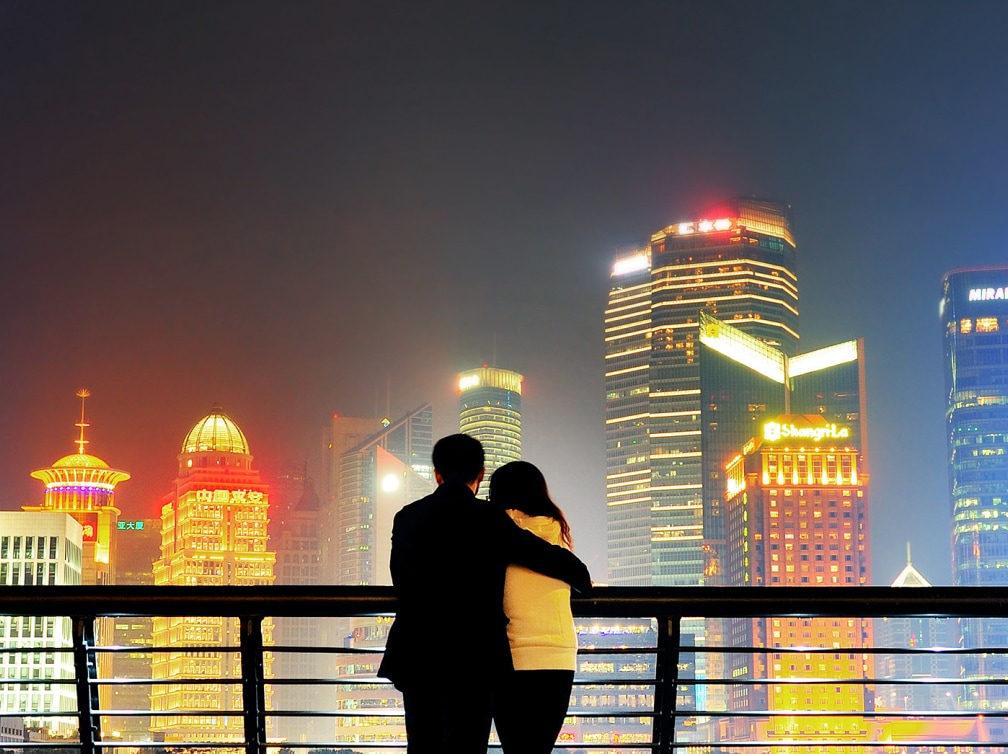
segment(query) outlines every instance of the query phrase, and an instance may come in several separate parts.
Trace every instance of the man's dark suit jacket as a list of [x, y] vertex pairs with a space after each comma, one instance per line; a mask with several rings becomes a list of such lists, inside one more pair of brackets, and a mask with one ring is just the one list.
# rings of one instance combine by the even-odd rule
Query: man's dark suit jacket
[[498, 672], [512, 668], [503, 609], [503, 593], [507, 564], [515, 563], [568, 582], [575, 591], [586, 592], [591, 587], [588, 569], [576, 556], [518, 527], [504, 511], [476, 498], [470, 488], [460, 483], [445, 482], [430, 495], [406, 506], [395, 516], [392, 535], [391, 575], [399, 603], [378, 675], [390, 679], [400, 690], [428, 683], [447, 672], [491, 680]]

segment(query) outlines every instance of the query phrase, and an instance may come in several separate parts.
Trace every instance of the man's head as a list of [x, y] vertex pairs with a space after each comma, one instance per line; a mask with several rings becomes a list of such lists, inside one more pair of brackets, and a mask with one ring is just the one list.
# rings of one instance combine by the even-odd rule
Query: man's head
[[435, 443], [432, 454], [433, 465], [438, 483], [451, 482], [461, 483], [472, 486], [483, 479], [485, 457], [483, 447], [477, 439], [465, 434], [454, 434], [442, 438]]

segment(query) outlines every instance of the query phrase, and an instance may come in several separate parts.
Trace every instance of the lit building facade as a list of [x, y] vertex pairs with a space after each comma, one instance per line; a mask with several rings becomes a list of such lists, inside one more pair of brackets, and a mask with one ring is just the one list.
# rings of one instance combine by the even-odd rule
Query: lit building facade
[[459, 431], [478, 439], [484, 447], [486, 475], [476, 495], [481, 498], [487, 498], [489, 490], [489, 480], [494, 470], [510, 462], [521, 460], [521, 401], [523, 376], [515, 371], [485, 365], [479, 368], [462, 372], [458, 377], [459, 411]]
[[130, 473], [112, 468], [101, 458], [85, 453], [85, 449], [89, 442], [85, 437], [85, 429], [91, 425], [85, 420], [84, 401], [90, 394], [85, 388], [76, 393], [81, 399], [81, 419], [76, 425], [79, 430], [76, 453], [60, 458], [49, 467], [32, 471], [31, 476], [45, 483], [45, 496], [41, 505], [26, 505], [21, 508], [26, 511], [68, 513], [82, 524], [84, 556], [83, 560], [82, 583], [90, 586], [115, 583], [115, 564], [118, 521], [120, 511], [115, 505], [115, 492], [117, 484], [130, 479]]
[[350, 417], [334, 413], [330, 425], [324, 436], [325, 480], [324, 500], [321, 513], [323, 584], [341, 584], [340, 563], [341, 544], [343, 536], [343, 523], [340, 518], [341, 472], [343, 454], [382, 429], [384, 420], [376, 417]]
[[[268, 486], [254, 468], [244, 432], [217, 407], [193, 426], [183, 442], [173, 491], [161, 499], [161, 553], [153, 566], [154, 585], [258, 586], [274, 583], [275, 553], [268, 549]], [[244, 740], [240, 685], [214, 683], [178, 685], [159, 683], [151, 688], [152, 729], [165, 741], [239, 742]], [[241, 643], [237, 619], [211, 616], [158, 618], [153, 619], [153, 642], [156, 647], [173, 647], [176, 651], [155, 653], [152, 663], [152, 676], [157, 682], [176, 677], [240, 677], [239, 660], [235, 652], [188, 651], [185, 645], [235, 647]], [[268, 618], [263, 624], [264, 643], [272, 644], [272, 623]], [[268, 653], [264, 658], [266, 678], [272, 675], [272, 658]], [[189, 711], [194, 714], [171, 716], [156, 713]], [[267, 706], [271, 701], [271, 688], [267, 686]]]
[[614, 264], [605, 316], [606, 443], [607, 463], [606, 491], [609, 580], [611, 584], [698, 585], [704, 582], [704, 521], [701, 452], [699, 319], [702, 308], [788, 355], [795, 351], [798, 339], [796, 249], [787, 206], [754, 199], [739, 199], [707, 216], [672, 225], [654, 234], [646, 247], [621, 253]]
[[[867, 520], [868, 498], [859, 449], [852, 444], [853, 428], [816, 415], [782, 415], [762, 423], [760, 434], [747, 442], [726, 469], [725, 519], [728, 547], [726, 582], [735, 586], [856, 586], [868, 584], [869, 564]], [[775, 679], [864, 679], [869, 656], [849, 650], [872, 647], [871, 620], [859, 618], [776, 618], [728, 619], [729, 646], [791, 649], [817, 647], [827, 652], [778, 652], [728, 655], [728, 678], [767, 679], [766, 685], [741, 685], [731, 688], [729, 708], [734, 711], [821, 711], [825, 714], [770, 717], [736, 717], [725, 741], [777, 740], [831, 742], [823, 751], [856, 751], [872, 735], [871, 721], [854, 713], [871, 712], [871, 703], [860, 684], [774, 683]], [[837, 712], [847, 713], [843, 718], [829, 715]], [[827, 651], [843, 647], [843, 652]]]
[[[116, 562], [116, 583], [120, 585], [154, 585], [152, 565], [159, 557], [161, 540], [161, 519], [120, 519], [117, 525], [119, 547]], [[109, 619], [114, 633], [114, 645], [122, 647], [135, 647], [135, 651], [114, 653], [111, 657], [112, 676], [116, 678], [151, 678], [152, 657], [148, 648], [152, 641], [152, 617], [123, 615]], [[141, 716], [109, 716], [103, 720], [103, 734], [114, 738], [137, 741], [152, 741], [149, 718]], [[150, 687], [139, 684], [112, 684], [108, 689], [110, 708], [120, 710], [133, 709], [137, 710], [150, 709]]]
[[391, 585], [390, 561], [392, 522], [395, 514], [408, 503], [430, 494], [435, 487], [431, 462], [433, 439], [432, 412], [430, 404], [424, 404], [394, 421], [383, 420], [381, 429], [343, 453], [340, 459], [340, 485], [338, 501], [338, 519], [341, 524], [341, 534], [338, 546], [338, 583], [350, 585]]
[[[320, 498], [306, 469], [301, 475], [301, 492], [295, 501], [284, 505], [282, 525], [273, 529], [276, 543], [276, 584], [281, 585], [322, 585], [321, 546], [322, 542]], [[324, 622], [319, 617], [275, 617], [274, 638], [279, 646], [317, 646], [324, 633]], [[311, 717], [277, 716], [275, 730], [280, 740], [302, 743], [329, 739], [333, 722]], [[319, 707], [319, 699], [328, 689], [296, 684], [274, 685], [274, 710], [303, 711]], [[283, 652], [275, 655], [273, 666], [275, 678], [320, 678], [319, 658], [303, 652]]]
[[[435, 488], [431, 458], [433, 443], [432, 410], [430, 404], [424, 404], [393, 421], [383, 419], [380, 429], [345, 451], [340, 458], [338, 509], [342, 532], [339, 542], [339, 583], [351, 585], [390, 585], [391, 532], [394, 515], [408, 503], [430, 494]], [[345, 682], [359, 679], [360, 683], [347, 683], [335, 687], [335, 710], [366, 709], [385, 711], [402, 709], [399, 696], [386, 685], [372, 683], [381, 657], [377, 654], [336, 655], [335, 676]], [[381, 751], [367, 747], [405, 743], [405, 730], [401, 719], [372, 718], [349, 716], [335, 718], [335, 743], [359, 751]], [[389, 616], [353, 618], [336, 622], [342, 627], [340, 646], [360, 650], [383, 648], [391, 625]]]
[[[952, 573], [955, 586], [1008, 586], [1008, 348], [1008, 266], [954, 270], [944, 276], [941, 309], [944, 331], [945, 376], [947, 401], [946, 416], [952, 525]], [[1008, 645], [1008, 620], [994, 619], [962, 621], [963, 645], [967, 648]], [[991, 677], [1004, 678], [1008, 673], [1008, 659], [997, 653], [963, 657], [962, 670], [965, 678]], [[979, 683], [967, 691], [967, 704], [979, 709], [1008, 709], [1008, 687]]]
[[[76, 694], [72, 681], [75, 676], [72, 652], [73, 641], [70, 617], [34, 617], [0, 616], [0, 648], [25, 651], [0, 654], [4, 662], [0, 667], [0, 715], [15, 714], [23, 716], [29, 726], [49, 730], [56, 738], [75, 735], [78, 727]], [[83, 555], [83, 530], [79, 521], [65, 513], [0, 511], [0, 586], [80, 585], [82, 581]], [[47, 716], [66, 711], [67, 717]], [[60, 679], [72, 679], [65, 684], [53, 683]], [[45, 713], [44, 717], [33, 717], [32, 713]], [[4, 679], [17, 680], [17, 683], [5, 683]]]
[[[957, 678], [956, 656], [939, 652], [922, 652], [922, 654], [875, 654], [875, 677], [880, 680], [887, 679], [914, 680], [916, 684], [888, 684], [881, 682], [876, 686], [875, 709], [881, 711], [953, 711], [961, 702], [961, 684], [948, 681]], [[914, 650], [924, 650], [934, 648], [953, 649], [959, 645], [958, 622], [953, 618], [940, 618], [917, 616], [880, 617], [874, 620], [874, 633], [877, 647], [889, 647]], [[890, 585], [895, 588], [909, 588], [930, 587], [930, 583], [911, 563], [908, 543], [907, 548], [907, 564]]]
[[848, 427], [850, 445], [859, 449], [862, 479], [867, 479], [867, 416], [863, 341], [851, 340], [792, 356], [705, 312], [701, 312], [699, 334], [700, 362], [703, 494], [704, 504], [704, 582], [710, 585], [723, 584], [724, 561], [734, 555], [726, 545], [722, 504], [726, 487], [725, 468], [748, 439], [759, 434], [763, 422], [777, 414], [815, 414], [832, 424]]

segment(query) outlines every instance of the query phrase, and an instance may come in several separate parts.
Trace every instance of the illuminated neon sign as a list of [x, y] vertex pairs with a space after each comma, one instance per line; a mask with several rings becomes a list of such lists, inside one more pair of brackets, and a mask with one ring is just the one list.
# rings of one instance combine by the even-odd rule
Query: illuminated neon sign
[[613, 276], [621, 276], [633, 272], [647, 269], [650, 265], [650, 257], [646, 254], [640, 254], [618, 261], [614, 264], [612, 272]]
[[694, 222], [687, 222], [679, 223], [676, 229], [679, 235], [686, 235], [698, 232], [703, 233], [708, 233], [714, 231], [722, 231], [729, 230], [732, 226], [732, 220], [727, 218], [722, 218], [715, 220], [702, 220]]
[[849, 438], [850, 430], [846, 427], [839, 427], [835, 424], [815, 427], [799, 427], [792, 423], [768, 422], [763, 426], [763, 440], [771, 442], [787, 439], [806, 439], [817, 443], [825, 439], [841, 440]]
[[974, 288], [969, 290], [968, 299], [970, 301], [1005, 300], [1008, 296], [1008, 287], [1001, 287], [997, 288]]
[[145, 522], [142, 520], [137, 520], [133, 521], [117, 521], [117, 530], [143, 530], [145, 526]]
[[462, 391], [480, 385], [480, 380], [479, 375], [473, 374], [461, 377], [459, 381], [459, 390]]

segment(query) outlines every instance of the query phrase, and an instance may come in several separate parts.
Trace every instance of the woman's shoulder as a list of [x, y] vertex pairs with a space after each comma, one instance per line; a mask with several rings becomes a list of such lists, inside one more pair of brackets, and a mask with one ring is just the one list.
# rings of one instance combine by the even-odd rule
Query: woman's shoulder
[[533, 533], [552, 544], [559, 544], [561, 540], [561, 527], [559, 521], [549, 516], [531, 516], [517, 510], [508, 510], [508, 513], [518, 526]]

